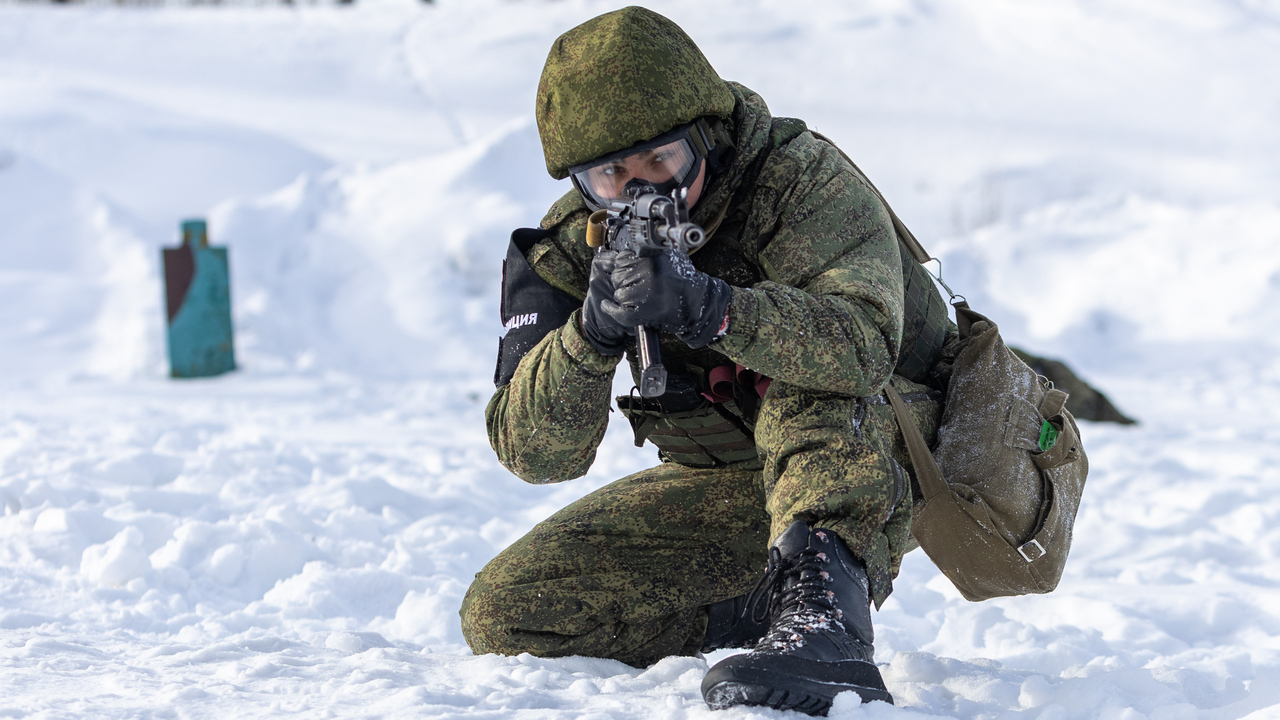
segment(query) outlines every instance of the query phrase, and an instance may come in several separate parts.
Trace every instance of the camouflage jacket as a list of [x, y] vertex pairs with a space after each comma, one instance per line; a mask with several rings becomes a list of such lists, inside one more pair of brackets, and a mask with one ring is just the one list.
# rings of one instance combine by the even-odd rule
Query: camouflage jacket
[[[668, 369], [700, 375], [708, 368], [734, 362], [803, 391], [844, 397], [876, 394], [894, 371], [903, 330], [903, 264], [890, 214], [872, 186], [836, 147], [808, 130], [801, 121], [772, 118], [762, 98], [744, 87], [729, 83], [737, 101], [731, 123], [737, 152], [728, 171], [712, 178], [692, 218], [711, 232], [711, 240], [691, 258], [698, 269], [726, 280], [734, 288], [727, 334], [703, 350], [691, 350], [672, 335], [662, 337], [663, 360]], [[613, 374], [621, 356], [602, 356], [584, 339], [577, 310], [564, 325], [549, 333], [520, 360], [511, 381], [499, 387], [485, 410], [490, 441], [503, 465], [530, 483], [556, 482], [580, 476], [588, 471], [607, 425]], [[524, 255], [536, 273], [554, 287], [580, 300], [585, 297], [593, 251], [584, 244], [587, 210], [575, 189], [555, 203], [540, 225], [549, 233]], [[798, 428], [773, 438], [754, 438], [774, 455], [803, 450], [804, 433]]]

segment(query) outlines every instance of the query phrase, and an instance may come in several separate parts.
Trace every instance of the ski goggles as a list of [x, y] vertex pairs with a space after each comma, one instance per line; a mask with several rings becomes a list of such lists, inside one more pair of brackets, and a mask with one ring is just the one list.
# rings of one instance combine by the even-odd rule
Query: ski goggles
[[652, 186], [659, 194], [668, 195], [675, 191], [689, 188], [698, 176], [708, 145], [698, 123], [691, 123], [647, 141], [583, 164], [570, 167], [570, 178], [592, 210], [608, 209], [614, 201], [626, 201], [629, 188]]

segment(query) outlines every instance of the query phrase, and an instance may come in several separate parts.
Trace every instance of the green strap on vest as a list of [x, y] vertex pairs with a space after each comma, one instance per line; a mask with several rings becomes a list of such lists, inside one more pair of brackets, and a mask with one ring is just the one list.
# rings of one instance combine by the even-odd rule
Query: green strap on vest
[[917, 383], [927, 383], [929, 370], [933, 365], [945, 342], [949, 325], [949, 315], [946, 304], [923, 265], [916, 262], [909, 252], [901, 252], [904, 284], [903, 331], [895, 374]]

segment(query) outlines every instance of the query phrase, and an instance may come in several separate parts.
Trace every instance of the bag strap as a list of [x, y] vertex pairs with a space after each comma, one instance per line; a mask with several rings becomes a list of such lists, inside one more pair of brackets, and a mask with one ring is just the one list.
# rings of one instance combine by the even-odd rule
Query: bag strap
[[906, 405], [892, 384], [886, 384], [884, 392], [888, 399], [904, 438], [915, 473], [926, 503], [936, 496], [950, 492], [940, 470], [922, 434], [910, 416]]
[[908, 249], [915, 260], [922, 265], [928, 263], [932, 258], [914, 235], [899, 218], [885, 199], [883, 195], [849, 156], [827, 137], [811, 129], [810, 130], [814, 137], [830, 145], [850, 164], [858, 176], [876, 195], [889, 214], [894, 228], [900, 240]]
[[[898, 425], [903, 435], [916, 476], [926, 502], [934, 497], [951, 492], [920, 430], [911, 418], [903, 401], [891, 382], [885, 385], [884, 392], [892, 408]], [[811, 129], [813, 135], [837, 150], [853, 169], [857, 175], [876, 195], [889, 214], [897, 237], [919, 264], [923, 265], [931, 261], [931, 257], [918, 240], [897, 215], [879, 190], [849, 156], [827, 137]]]
[[[915, 423], [911, 418], [901, 397], [890, 382], [885, 385], [884, 392], [889, 401], [908, 450], [914, 472], [926, 502], [937, 496], [951, 493], [945, 481], [933, 455]], [[815, 132], [815, 136], [827, 142], [838, 151], [853, 168], [859, 177], [876, 195], [889, 214], [898, 239], [921, 266], [933, 260], [923, 246], [897, 215], [879, 190], [847, 154], [827, 138]]]

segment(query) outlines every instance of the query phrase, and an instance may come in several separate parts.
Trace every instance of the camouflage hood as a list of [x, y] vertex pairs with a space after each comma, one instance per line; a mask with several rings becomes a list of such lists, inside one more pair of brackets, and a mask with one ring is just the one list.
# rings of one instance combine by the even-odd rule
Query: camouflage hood
[[734, 107], [734, 97], [693, 41], [671, 20], [644, 8], [630, 7], [597, 17], [561, 35], [554, 43], [546, 61], [537, 92], [536, 117], [548, 171], [556, 180], [565, 178], [570, 167], [634, 145], [703, 116], [728, 116]]

